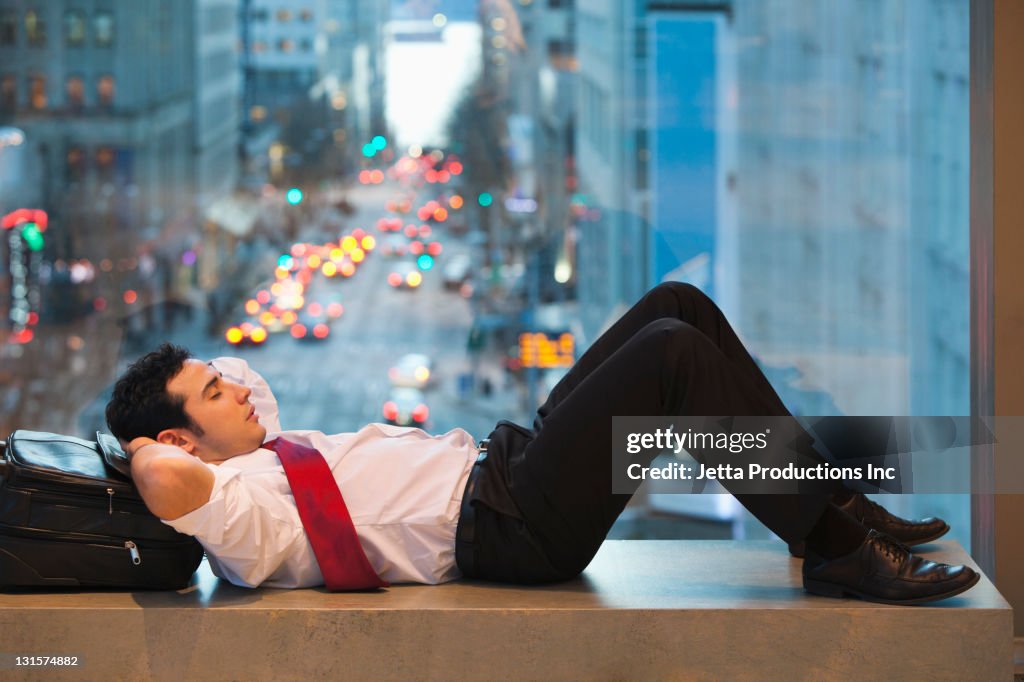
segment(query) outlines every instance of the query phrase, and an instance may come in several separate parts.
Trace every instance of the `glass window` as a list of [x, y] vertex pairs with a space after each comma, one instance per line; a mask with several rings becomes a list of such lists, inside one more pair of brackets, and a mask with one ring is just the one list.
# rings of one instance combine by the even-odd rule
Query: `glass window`
[[85, 90], [83, 78], [80, 76], [72, 76], [67, 79], [66, 86], [66, 98], [68, 107], [73, 110], [81, 109], [85, 103]]
[[110, 107], [114, 104], [115, 90], [115, 84], [114, 77], [110, 75], [104, 75], [99, 78], [97, 82], [97, 95], [100, 106], [106, 107]]
[[81, 146], [74, 146], [68, 149], [66, 157], [66, 176], [69, 182], [78, 182], [84, 179], [86, 172], [86, 153]]
[[[158, 26], [187, 26], [193, 2], [143, 2], [18, 0], [0, 8], [0, 45], [27, 45], [29, 15], [38, 41], [44, 39], [43, 16], [57, 22], [57, 46], [119, 47], [117, 31], [150, 20], [155, 45], [134, 55], [139, 73], [162, 75], [166, 83], [135, 82], [101, 62], [94, 70], [65, 59], [65, 70], [33, 79], [45, 50], [0, 48], [3, 109], [47, 110], [47, 86], [62, 106], [80, 101], [105, 113], [132, 103], [124, 116], [103, 115], [103, 147], [73, 122], [54, 117], [46, 126], [63, 151], [36, 172], [61, 220], [50, 227], [48, 242], [96, 264], [97, 277], [72, 292], [44, 286], [39, 346], [12, 350], [2, 330], [6, 300], [0, 294], [0, 378], [1, 432], [67, 422], [83, 436], [103, 426], [102, 402], [114, 376], [92, 368], [122, 367], [166, 339], [218, 356], [237, 352], [225, 332], [253, 319], [245, 304], [262, 296], [260, 315], [274, 311], [266, 341], [244, 351], [279, 393], [282, 420], [297, 427], [349, 432], [384, 416], [389, 369], [403, 353], [432, 355], [443, 389], [424, 393], [434, 433], [458, 427], [485, 438], [497, 417], [528, 424], [559, 372], [523, 366], [520, 333], [573, 331], [581, 353], [628, 306], [661, 281], [690, 282], [717, 301], [789, 409], [802, 415], [969, 414], [969, 0], [739, 0], [730, 3], [435, 0], [396, 4], [394, 13], [357, 12], [358, 25], [338, 24], [345, 32], [382, 40], [335, 40], [332, 59], [310, 59], [322, 7], [382, 4], [299, 1], [210, 2], [202, 41], [222, 46], [197, 63], [180, 49], [159, 50]], [[296, 342], [269, 287], [280, 277], [303, 285], [309, 303], [346, 302], [345, 317], [330, 329], [332, 347]], [[735, 506], [722, 511], [701, 496], [662, 496], [652, 487], [649, 506], [672, 517], [673, 534], [693, 531], [688, 515], [709, 518], [723, 538], [744, 527], [748, 538], [766, 534]], [[392, 289], [387, 277], [402, 258], [381, 254], [410, 248], [406, 229], [444, 247], [416, 290]], [[894, 498], [891, 507], [908, 515], [949, 517], [955, 538], [968, 545], [967, 496]], [[239, 36], [237, 22], [224, 20], [227, 5], [251, 7], [246, 77], [226, 53]], [[78, 208], [62, 198], [64, 152], [69, 180], [99, 174], [108, 186]], [[379, 251], [357, 265], [338, 238], [356, 224], [376, 238]], [[54, 386], [74, 375], [85, 401], [53, 393], [25, 401], [8, 386]], [[47, 363], [35, 348], [72, 348], [67, 329], [91, 329], [80, 349]], [[957, 481], [967, 474], [953, 466], [915, 474], [915, 483]], [[114, 145], [154, 120], [162, 129], [136, 149]], [[183, 101], [202, 101], [203, 115], [192, 121], [173, 115]], [[371, 290], [374, 306], [354, 305], [350, 284]], [[298, 206], [286, 203], [291, 187], [303, 191]], [[335, 251], [333, 277], [321, 269]], [[321, 381], [335, 371], [345, 384]], [[445, 16], [443, 31], [429, 18]]]
[[113, 181], [117, 154], [115, 148], [108, 146], [101, 146], [96, 151], [96, 168], [98, 180], [102, 183], [108, 183]]
[[12, 46], [16, 44], [17, 38], [17, 12], [11, 9], [0, 9], [0, 46]]
[[12, 112], [16, 110], [17, 106], [17, 80], [15, 75], [11, 74], [4, 74], [0, 80], [0, 109], [6, 112]]
[[77, 10], [68, 10], [65, 14], [65, 38], [66, 44], [70, 47], [79, 47], [85, 45], [86, 35], [86, 18], [84, 12]]
[[29, 45], [35, 47], [46, 47], [46, 23], [44, 18], [40, 12], [31, 8], [25, 14], [25, 22], [26, 38]]
[[32, 109], [39, 110], [44, 110], [47, 106], [46, 77], [42, 75], [29, 76], [28, 82], [29, 88], [29, 104]]
[[115, 39], [115, 24], [114, 15], [108, 11], [96, 12], [93, 19], [95, 42], [96, 46], [101, 47], [112, 47]]

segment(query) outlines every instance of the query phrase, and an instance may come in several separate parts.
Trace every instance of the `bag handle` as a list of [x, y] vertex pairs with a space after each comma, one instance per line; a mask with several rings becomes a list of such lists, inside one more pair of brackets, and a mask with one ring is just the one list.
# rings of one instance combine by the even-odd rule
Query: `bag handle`
[[96, 433], [96, 440], [104, 460], [109, 466], [129, 480], [131, 480], [131, 471], [130, 462], [126, 455], [122, 450], [116, 438], [109, 434], [98, 431]]

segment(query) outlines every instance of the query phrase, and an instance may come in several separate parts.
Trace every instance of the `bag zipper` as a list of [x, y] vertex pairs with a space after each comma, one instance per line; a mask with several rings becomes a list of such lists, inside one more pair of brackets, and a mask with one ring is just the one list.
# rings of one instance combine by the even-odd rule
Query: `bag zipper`
[[[101, 545], [109, 547], [120, 547], [126, 549], [131, 553], [132, 549], [138, 554], [139, 550], [138, 545], [131, 540], [122, 541], [110, 536], [93, 535], [89, 534], [53, 531], [42, 529], [30, 529], [0, 524], [0, 535], [8, 535], [30, 539], [85, 543]], [[146, 540], [147, 546], [152, 549], [172, 549], [176, 547], [190, 544], [195, 540], [190, 536], [185, 536], [183, 540]]]
[[141, 565], [141, 557], [136, 544], [130, 540], [126, 540], [124, 544], [125, 548], [128, 550], [133, 564], [136, 565]]
[[[57, 505], [73, 503], [89, 508], [102, 508], [102, 498], [97, 494], [93, 495], [73, 492], [57, 492], [50, 489], [39, 489], [17, 488], [17, 490], [30, 494], [34, 499], [43, 504], [52, 504]], [[123, 497], [119, 499], [119, 511], [133, 513], [145, 511], [149, 513], [143, 501]], [[116, 491], [112, 488], [106, 488], [108, 514], [113, 515], [113, 501]]]
[[45, 488], [59, 489], [69, 485], [74, 485], [98, 491], [102, 491], [111, 486], [124, 488], [129, 490], [134, 488], [133, 484], [130, 479], [121, 480], [97, 477], [83, 474], [69, 472], [58, 469], [46, 468], [23, 463], [15, 459], [9, 458], [6, 463], [8, 468], [7, 477], [10, 483], [17, 488], [38, 486]]

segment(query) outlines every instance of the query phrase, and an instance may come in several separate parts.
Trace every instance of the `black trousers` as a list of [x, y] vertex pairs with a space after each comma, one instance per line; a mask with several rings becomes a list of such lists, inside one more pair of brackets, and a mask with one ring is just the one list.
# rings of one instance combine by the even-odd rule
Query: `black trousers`
[[[612, 416], [683, 415], [785, 416], [790, 414], [714, 302], [692, 285], [666, 282], [650, 291], [583, 354], [538, 410], [531, 430], [502, 422], [492, 434], [485, 491], [473, 502], [475, 517], [474, 565], [460, 567], [469, 577], [521, 583], [551, 582], [575, 577], [588, 565], [632, 495], [612, 493]], [[789, 542], [804, 539], [822, 513], [832, 494], [824, 489], [812, 494], [737, 494], [737, 499], [771, 530]], [[500, 487], [507, 498], [492, 491]]]

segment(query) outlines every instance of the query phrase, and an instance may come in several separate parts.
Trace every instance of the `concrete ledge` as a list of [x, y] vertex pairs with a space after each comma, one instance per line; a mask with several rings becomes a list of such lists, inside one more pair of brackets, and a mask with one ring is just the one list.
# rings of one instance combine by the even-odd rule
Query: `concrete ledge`
[[[159, 680], [254, 679], [292, 680], [373, 678], [430, 680], [573, 679], [1013, 679], [1012, 610], [986, 577], [966, 594], [933, 606], [893, 607], [814, 597], [801, 591], [799, 560], [791, 559], [780, 543], [717, 541], [608, 541], [581, 579], [554, 586], [524, 588], [469, 582], [432, 586], [398, 586], [378, 594], [332, 594], [317, 590], [247, 590], [216, 580], [204, 565], [193, 586], [180, 592], [0, 594], [1, 654], [12, 655], [76, 655], [82, 658], [79, 669], [17, 670], [22, 679], [155, 679]], [[932, 559], [972, 563], [963, 550], [951, 541], [924, 548]]]

